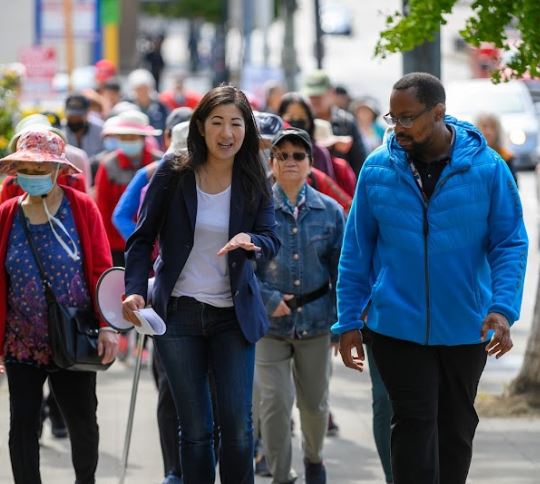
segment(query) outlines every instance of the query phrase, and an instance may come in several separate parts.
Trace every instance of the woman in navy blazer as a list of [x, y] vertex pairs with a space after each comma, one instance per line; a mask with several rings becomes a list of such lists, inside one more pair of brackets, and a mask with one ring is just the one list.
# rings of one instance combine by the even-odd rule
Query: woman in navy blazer
[[215, 381], [216, 407], [220, 433], [220, 473], [222, 483], [253, 483], [251, 401], [254, 365], [254, 343], [267, 332], [268, 322], [253, 269], [253, 260], [270, 260], [277, 254], [280, 244], [275, 232], [275, 216], [272, 198], [258, 154], [259, 137], [252, 111], [244, 94], [232, 86], [221, 86], [208, 92], [194, 112], [190, 123], [187, 155], [164, 161], [152, 179], [142, 206], [136, 230], [126, 243], [126, 298], [123, 304], [124, 318], [139, 324], [133, 312], [146, 306], [147, 282], [151, 266], [151, 255], [155, 239], [159, 240], [159, 257], [154, 268], [156, 277], [152, 297], [153, 307], [167, 323], [165, 335], [155, 337], [155, 344], [169, 379], [179, 418], [181, 431], [181, 458], [184, 484], [207, 484], [215, 481], [215, 458], [213, 447], [213, 420], [209, 376]]

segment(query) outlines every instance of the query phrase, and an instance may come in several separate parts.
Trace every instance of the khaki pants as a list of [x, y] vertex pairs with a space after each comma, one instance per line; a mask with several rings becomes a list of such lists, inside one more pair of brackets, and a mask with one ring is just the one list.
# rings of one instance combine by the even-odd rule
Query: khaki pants
[[292, 455], [290, 419], [296, 390], [297, 405], [300, 415], [304, 458], [313, 463], [322, 462], [322, 449], [328, 421], [328, 392], [330, 373], [330, 335], [324, 336], [303, 340], [264, 337], [256, 344], [256, 363], [255, 376], [260, 394], [260, 403], [259, 410], [261, 431], [266, 459], [275, 484], [290, 481], [297, 476], [291, 467]]

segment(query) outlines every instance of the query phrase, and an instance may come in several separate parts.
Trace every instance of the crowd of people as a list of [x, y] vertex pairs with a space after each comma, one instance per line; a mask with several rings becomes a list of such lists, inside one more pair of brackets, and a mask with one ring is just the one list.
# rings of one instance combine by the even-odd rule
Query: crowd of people
[[[221, 483], [253, 483], [255, 474], [272, 477], [272, 484], [294, 483], [300, 475], [292, 465], [292, 410], [295, 400], [299, 411], [305, 483], [333, 482], [324, 463], [324, 439], [340, 430], [330, 409], [331, 353], [339, 351], [346, 366], [362, 372], [367, 354], [372, 386], [374, 437], [386, 482], [464, 484], [472, 456], [472, 441], [478, 420], [472, 404], [487, 355], [501, 356], [511, 348], [510, 325], [518, 319], [527, 254], [527, 242], [511, 154], [506, 150], [497, 118], [487, 113], [478, 118], [478, 128], [445, 114], [445, 90], [437, 78], [420, 72], [405, 76], [393, 86], [388, 113], [382, 118], [377, 101], [369, 97], [353, 99], [321, 69], [307, 75], [299, 92], [288, 92], [277, 82], [268, 83], [265, 106], [257, 106], [237, 87], [223, 85], [201, 95], [185, 90], [183, 76], [175, 77], [172, 89], [159, 93], [152, 73], [141, 68], [132, 72], [123, 86], [108, 63], [97, 66], [97, 91], [69, 94], [62, 113], [44, 112], [21, 119], [10, 144], [11, 154], [1, 160], [0, 222], [7, 227], [0, 242], [0, 313], [0, 372], [7, 372], [10, 397], [9, 449], [16, 484], [39, 484], [39, 440], [44, 419], [50, 415], [55, 437], [70, 437], [77, 484], [94, 484], [99, 440], [95, 373], [60, 369], [54, 365], [48, 337], [47, 305], [43, 284], [50, 283], [57, 298], [79, 308], [95, 308], [96, 279], [111, 265], [126, 267], [123, 318], [139, 326], [135, 312], [148, 304], [148, 277], [155, 276], [151, 305], [166, 323], [166, 333], [153, 338], [152, 369], [158, 391], [157, 421], [163, 458], [163, 484], [213, 484], [218, 463]], [[105, 365], [128, 351], [126, 339], [103, 321], [99, 323], [99, 352]], [[47, 281], [41, 277], [36, 256], [41, 259]], [[50, 385], [49, 397], [42, 395], [45, 381]]]

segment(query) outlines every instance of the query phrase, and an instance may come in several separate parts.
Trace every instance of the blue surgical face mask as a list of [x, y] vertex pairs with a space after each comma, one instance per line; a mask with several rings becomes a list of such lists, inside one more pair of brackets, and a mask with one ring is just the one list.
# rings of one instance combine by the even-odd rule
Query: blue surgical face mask
[[30, 175], [18, 172], [17, 173], [17, 183], [23, 191], [27, 193], [31, 196], [41, 196], [46, 195], [54, 188], [53, 175], [52, 173], [41, 175]]
[[140, 156], [144, 146], [144, 140], [132, 140], [128, 141], [118, 140], [118, 148], [128, 157], [132, 158]]
[[119, 148], [119, 141], [117, 138], [113, 137], [105, 137], [103, 140], [103, 145], [105, 150], [109, 152], [110, 152], [114, 151]]

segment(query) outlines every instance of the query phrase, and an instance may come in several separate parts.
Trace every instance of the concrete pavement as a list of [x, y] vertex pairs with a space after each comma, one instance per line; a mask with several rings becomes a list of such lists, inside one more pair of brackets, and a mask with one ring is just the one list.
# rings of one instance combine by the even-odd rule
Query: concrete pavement
[[[327, 438], [325, 452], [329, 483], [342, 484], [372, 484], [384, 482], [371, 431], [371, 398], [369, 377], [367, 373], [360, 375], [346, 368], [335, 358], [331, 392], [331, 408], [341, 429], [338, 437]], [[483, 418], [478, 428], [469, 482], [473, 484], [535, 484], [540, 482], [540, 418]], [[133, 371], [133, 367], [117, 362], [111, 369], [100, 375], [98, 380], [99, 420], [101, 433], [100, 456], [97, 478], [99, 484], [118, 483]], [[536, 198], [533, 173], [520, 174], [520, 185], [531, 245], [522, 319], [513, 330], [515, 345], [513, 352], [499, 361], [490, 360], [481, 381], [480, 392], [498, 393], [511, 381], [520, 367], [531, 320], [538, 269], [536, 223]], [[162, 465], [155, 414], [156, 393], [149, 369], [145, 369], [142, 374], [135, 417], [135, 421], [126, 484], [158, 484], [162, 475]], [[70, 458], [68, 440], [56, 440], [51, 437], [50, 428], [46, 425], [42, 439], [41, 466], [44, 484], [66, 484], [74, 481]], [[4, 377], [0, 377], [0, 484], [12, 483], [8, 447], [9, 409], [7, 385]], [[302, 475], [301, 452], [297, 423], [294, 441], [294, 464], [297, 471]], [[257, 484], [270, 483], [270, 479], [257, 478]]]

